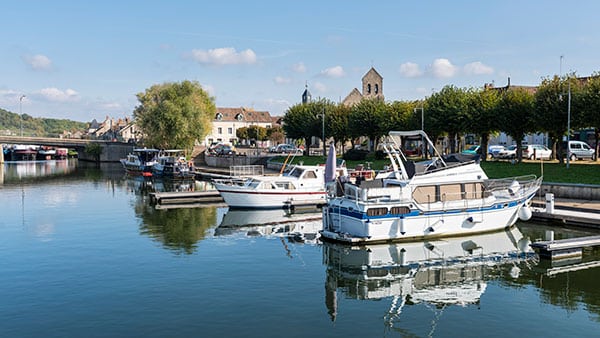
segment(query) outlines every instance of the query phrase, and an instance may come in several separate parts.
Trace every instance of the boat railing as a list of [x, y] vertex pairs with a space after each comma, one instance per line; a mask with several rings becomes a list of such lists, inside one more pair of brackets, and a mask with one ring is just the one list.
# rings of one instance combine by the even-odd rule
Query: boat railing
[[239, 165], [237, 166], [230, 166], [230, 176], [236, 177], [255, 176], [260, 176], [264, 175], [264, 166], [260, 165]]
[[529, 194], [534, 191], [535, 191], [540, 187], [543, 177], [538, 178], [534, 175], [526, 175], [509, 178], [495, 179], [489, 179], [484, 182], [485, 189], [488, 193], [500, 198], [506, 198], [511, 199], [517, 197], [522, 197]]

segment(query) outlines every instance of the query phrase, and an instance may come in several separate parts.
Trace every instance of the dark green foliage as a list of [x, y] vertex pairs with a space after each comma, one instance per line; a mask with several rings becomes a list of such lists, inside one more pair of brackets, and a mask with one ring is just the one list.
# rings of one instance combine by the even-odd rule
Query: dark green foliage
[[367, 156], [370, 153], [366, 150], [356, 149], [351, 149], [344, 154], [343, 158], [348, 161], [360, 161], [365, 160]]
[[21, 122], [23, 126], [23, 134], [26, 136], [53, 137], [57, 137], [65, 131], [74, 132], [79, 131], [83, 132], [87, 129], [88, 123], [75, 121], [64, 119], [38, 118], [34, 118], [27, 114], [23, 114], [23, 120], [18, 114], [7, 111], [3, 109], [0, 109], [0, 130], [10, 130], [16, 135], [20, 135]]

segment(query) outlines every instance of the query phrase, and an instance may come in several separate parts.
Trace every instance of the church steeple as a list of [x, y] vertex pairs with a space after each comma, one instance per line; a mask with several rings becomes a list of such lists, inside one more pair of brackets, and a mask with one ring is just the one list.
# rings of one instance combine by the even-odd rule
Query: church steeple
[[307, 81], [305, 85], [305, 90], [302, 95], [302, 103], [305, 104], [310, 102], [312, 98], [312, 97], [309, 91], [308, 90], [308, 86]]

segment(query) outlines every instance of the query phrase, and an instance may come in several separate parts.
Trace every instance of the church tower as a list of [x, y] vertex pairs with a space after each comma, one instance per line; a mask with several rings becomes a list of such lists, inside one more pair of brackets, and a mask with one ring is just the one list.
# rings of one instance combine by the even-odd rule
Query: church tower
[[302, 103], [305, 104], [309, 103], [312, 99], [312, 97], [308, 89], [308, 86], [306, 82], [305, 89], [305, 90], [302, 95]]
[[371, 69], [363, 76], [362, 81], [363, 87], [362, 92], [363, 98], [376, 98], [384, 100], [383, 89], [383, 78], [372, 66]]

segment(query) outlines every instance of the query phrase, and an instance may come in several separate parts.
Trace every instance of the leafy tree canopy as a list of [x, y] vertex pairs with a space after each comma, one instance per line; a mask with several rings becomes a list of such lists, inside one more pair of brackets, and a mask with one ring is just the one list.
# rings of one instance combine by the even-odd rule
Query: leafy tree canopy
[[134, 109], [134, 116], [137, 125], [144, 135], [143, 142], [145, 146], [165, 149], [174, 148], [192, 149], [196, 140], [204, 138], [209, 132], [212, 127], [212, 120], [216, 112], [214, 98], [209, 96], [202, 88], [198, 82], [185, 80], [179, 83], [165, 83], [151, 86], [143, 93], [138, 93], [137, 98], [141, 104]]

